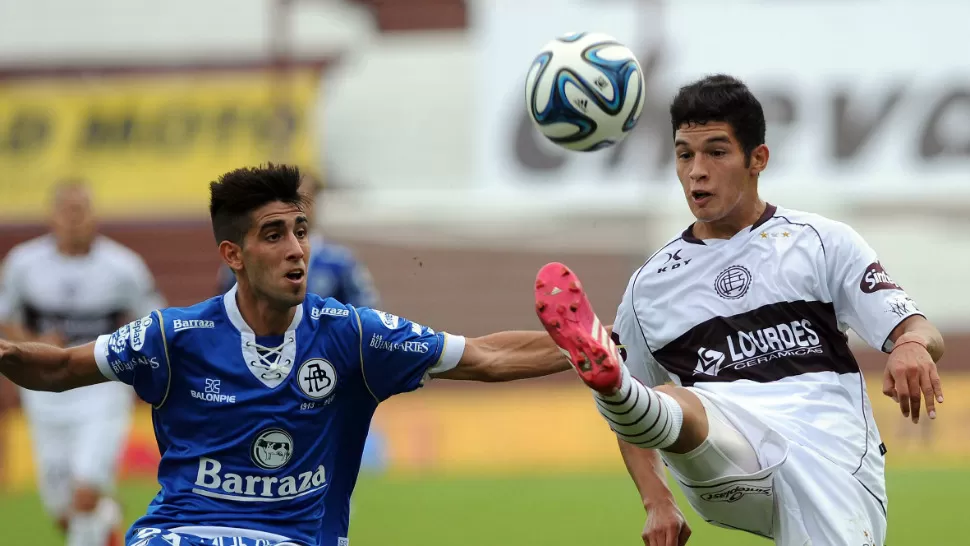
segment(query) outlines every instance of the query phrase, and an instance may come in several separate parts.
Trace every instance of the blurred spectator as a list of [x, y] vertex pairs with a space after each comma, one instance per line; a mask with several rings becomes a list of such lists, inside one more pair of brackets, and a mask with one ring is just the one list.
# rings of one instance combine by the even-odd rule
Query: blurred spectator
[[[6, 337], [69, 346], [87, 343], [164, 305], [156, 291], [153, 277], [139, 254], [98, 233], [89, 190], [83, 182], [71, 180], [58, 185], [53, 192], [49, 233], [14, 247], [5, 259], [0, 280], [0, 324]], [[30, 428], [42, 502], [67, 535], [67, 546], [102, 545], [121, 540], [122, 514], [112, 496], [117, 470], [129, 430], [133, 399], [132, 388], [117, 382], [108, 382], [62, 393], [21, 391], [20, 396]], [[140, 328], [132, 323], [131, 336], [135, 336]]]

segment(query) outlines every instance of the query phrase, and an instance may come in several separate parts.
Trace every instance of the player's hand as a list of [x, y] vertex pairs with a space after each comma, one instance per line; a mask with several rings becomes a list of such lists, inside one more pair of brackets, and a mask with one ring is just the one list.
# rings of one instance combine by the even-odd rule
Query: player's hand
[[927, 413], [932, 420], [936, 418], [936, 403], [943, 403], [943, 394], [936, 364], [923, 344], [916, 342], [903, 342], [902, 337], [896, 344], [889, 357], [884, 374], [883, 393], [898, 403], [904, 417], [910, 417], [915, 424], [919, 421], [921, 405], [921, 397], [925, 399]]
[[691, 530], [682, 513], [674, 502], [670, 502], [651, 507], [648, 511], [648, 517], [642, 535], [645, 546], [685, 546], [691, 534]]

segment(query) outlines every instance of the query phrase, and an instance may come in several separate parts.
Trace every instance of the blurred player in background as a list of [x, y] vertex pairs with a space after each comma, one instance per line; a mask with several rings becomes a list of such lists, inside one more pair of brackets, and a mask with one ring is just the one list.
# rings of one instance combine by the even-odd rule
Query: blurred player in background
[[[377, 308], [379, 304], [378, 294], [373, 284], [371, 275], [365, 266], [357, 261], [349, 249], [325, 240], [316, 221], [316, 201], [324, 190], [323, 185], [317, 177], [304, 172], [300, 190], [309, 197], [304, 207], [311, 232], [309, 236], [310, 258], [307, 273], [307, 291], [324, 298], [334, 298], [342, 303], [359, 307]], [[350, 498], [361, 463], [360, 458], [352, 457], [338, 465], [354, 467], [352, 471], [342, 472], [334, 475], [330, 483], [319, 546], [341, 546], [348, 540], [350, 517]], [[375, 427], [371, 427], [366, 437], [364, 450], [365, 460], [379, 464], [382, 457], [383, 434]], [[228, 292], [236, 283], [235, 273], [224, 263], [219, 272], [218, 281], [220, 295]]]
[[[0, 282], [0, 318], [4, 337], [67, 347], [91, 342], [102, 332], [111, 331], [163, 304], [148, 269], [138, 254], [98, 233], [88, 188], [81, 181], [67, 181], [57, 186], [52, 196], [51, 233], [13, 247], [4, 262]], [[120, 541], [121, 512], [117, 504], [111, 497], [119, 461], [127, 438], [134, 394], [131, 388], [119, 383], [107, 383], [62, 393], [21, 390], [21, 400], [31, 430], [41, 496], [46, 508], [67, 534], [67, 546], [104, 546], [110, 539]]]
[[612, 341], [602, 331], [573, 274], [557, 263], [545, 267], [537, 280], [537, 310], [548, 331], [570, 355], [583, 380], [594, 390], [597, 407], [619, 438], [620, 450], [649, 514], [642, 538], [650, 546], [682, 545], [691, 533], [666, 483], [662, 458], [694, 509], [708, 522], [769, 537], [783, 545], [884, 545], [888, 525], [884, 453], [861, 371], [848, 346], [846, 332], [850, 328], [872, 347], [888, 353], [882, 392], [899, 403], [902, 414], [917, 423], [923, 398], [930, 419], [943, 399], [936, 363], [944, 350], [942, 336], [880, 265], [876, 253], [850, 226], [813, 214], [773, 206], [759, 198], [758, 179], [768, 162], [763, 107], [743, 83], [729, 76], [711, 76], [680, 89], [670, 108], [678, 175], [695, 222], [646, 261], [631, 279], [617, 312]]
[[568, 369], [568, 364], [546, 332], [501, 332], [471, 339], [438, 331], [386, 312], [351, 306], [306, 292], [309, 224], [303, 209], [307, 196], [299, 191], [300, 175], [295, 167], [272, 165], [229, 172], [210, 186], [212, 227], [221, 258], [232, 268], [238, 281], [228, 293], [186, 308], [159, 309], [125, 327], [84, 346], [62, 349], [48, 344], [0, 342], [0, 372], [20, 386], [34, 390], [64, 391], [111, 381], [132, 385], [140, 398], [153, 405], [154, 428], [161, 455], [157, 478], [162, 488], [128, 534], [128, 546], [195, 546], [223, 544], [238, 546], [292, 546], [318, 544], [325, 498], [353, 491], [327, 489], [344, 473], [353, 484], [370, 422], [379, 404], [395, 395], [416, 390], [433, 378], [495, 382], [543, 376]]

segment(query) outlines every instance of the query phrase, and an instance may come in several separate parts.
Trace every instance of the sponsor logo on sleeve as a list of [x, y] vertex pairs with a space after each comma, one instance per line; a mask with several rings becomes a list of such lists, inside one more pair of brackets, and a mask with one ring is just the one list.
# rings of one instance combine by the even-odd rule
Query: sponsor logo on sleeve
[[435, 335], [435, 331], [430, 327], [426, 327], [420, 324], [412, 322], [411, 325], [412, 332], [416, 335], [420, 336], [427, 335]]
[[382, 322], [387, 328], [392, 329], [396, 329], [400, 323], [400, 319], [398, 316], [382, 311], [375, 311], [380, 317]]
[[131, 372], [141, 366], [147, 366], [154, 370], [160, 367], [159, 358], [140, 355], [126, 361], [117, 361], [111, 362], [111, 367], [116, 375], [125, 372]]
[[889, 306], [887, 312], [894, 314], [896, 317], [901, 318], [911, 314], [920, 312], [915, 303], [916, 302], [907, 296], [901, 296], [893, 299], [888, 302]]
[[860, 288], [862, 292], [870, 294], [880, 290], [903, 290], [900, 286], [896, 284], [890, 276], [884, 269], [878, 261], [868, 265], [860, 282]]
[[369, 345], [372, 348], [385, 351], [399, 351], [412, 353], [427, 354], [430, 350], [430, 346], [428, 342], [415, 341], [395, 342], [385, 339], [382, 335], [374, 334], [371, 339]]
[[143, 347], [146, 339], [147, 329], [154, 323], [150, 315], [130, 324], [131, 328], [130, 340], [131, 348], [135, 351], [140, 351]]

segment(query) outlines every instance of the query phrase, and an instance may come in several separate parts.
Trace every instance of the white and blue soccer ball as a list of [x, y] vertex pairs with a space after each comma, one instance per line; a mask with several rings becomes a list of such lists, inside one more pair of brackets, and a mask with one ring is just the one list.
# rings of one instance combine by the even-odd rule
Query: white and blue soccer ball
[[611, 36], [601, 33], [580, 32], [561, 36], [547, 43], [536, 57], [527, 75], [525, 90], [527, 106], [531, 119], [542, 134], [557, 145], [575, 151], [594, 151], [609, 147], [623, 140], [636, 125], [645, 104], [644, 80], [641, 67], [633, 52]]

